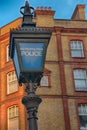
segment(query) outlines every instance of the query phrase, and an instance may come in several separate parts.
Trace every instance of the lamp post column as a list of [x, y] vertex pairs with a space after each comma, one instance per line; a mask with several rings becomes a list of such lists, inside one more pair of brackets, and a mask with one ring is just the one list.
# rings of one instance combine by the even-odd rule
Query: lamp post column
[[29, 126], [28, 129], [31, 130], [38, 130], [37, 119], [38, 119], [37, 116], [38, 109], [39, 105], [42, 101], [41, 97], [36, 95], [35, 94], [36, 87], [34, 83], [28, 83], [26, 86], [25, 92], [26, 90], [27, 94], [27, 95], [22, 98], [22, 102], [26, 108], [28, 115], [28, 122]]

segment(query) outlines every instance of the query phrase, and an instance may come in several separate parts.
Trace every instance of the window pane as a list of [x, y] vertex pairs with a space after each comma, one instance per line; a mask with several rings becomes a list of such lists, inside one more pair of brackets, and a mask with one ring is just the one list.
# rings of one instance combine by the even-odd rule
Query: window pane
[[86, 74], [86, 70], [81, 69], [78, 69], [74, 70], [74, 78], [75, 86], [76, 90], [87, 90], [87, 81]]
[[71, 55], [72, 53], [72, 57], [82, 57], [83, 55], [81, 50], [76, 51], [78, 50], [72, 50]]
[[87, 104], [81, 104], [78, 106], [79, 114], [80, 115], [87, 115]]
[[75, 80], [75, 84], [76, 90], [87, 90], [86, 82], [82, 80], [81, 81], [79, 80]]
[[10, 119], [9, 121], [9, 125], [8, 130], [19, 130], [19, 127], [18, 118], [13, 118], [15, 119]]
[[74, 72], [74, 78], [77, 79], [86, 79], [86, 70], [82, 69], [75, 69]]
[[40, 83], [41, 86], [49, 86], [48, 80], [48, 76], [43, 76]]
[[87, 116], [83, 115], [85, 116], [79, 116], [80, 120], [80, 124], [81, 130], [84, 130], [84, 128], [86, 128], [85, 130], [86, 130], [87, 129]]

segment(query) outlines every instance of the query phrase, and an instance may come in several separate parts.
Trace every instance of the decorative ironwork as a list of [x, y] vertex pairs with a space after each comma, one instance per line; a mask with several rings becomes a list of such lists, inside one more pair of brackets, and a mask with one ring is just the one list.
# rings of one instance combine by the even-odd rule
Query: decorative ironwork
[[29, 82], [31, 83], [26, 83], [26, 87], [25, 92], [27, 92], [27, 94], [34, 93], [35, 93], [36, 90], [38, 86], [37, 87], [37, 83], [35, 83]]

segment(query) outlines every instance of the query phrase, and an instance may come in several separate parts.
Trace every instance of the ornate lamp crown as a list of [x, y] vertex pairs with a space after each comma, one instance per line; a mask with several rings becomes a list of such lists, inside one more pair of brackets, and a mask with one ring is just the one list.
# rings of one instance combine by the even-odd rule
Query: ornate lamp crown
[[22, 27], [28, 27], [32, 26], [35, 27], [36, 25], [36, 23], [32, 22], [32, 18], [34, 14], [34, 8], [30, 6], [29, 5], [28, 1], [26, 1], [25, 4], [25, 6], [23, 6], [20, 8], [20, 12], [23, 16]]

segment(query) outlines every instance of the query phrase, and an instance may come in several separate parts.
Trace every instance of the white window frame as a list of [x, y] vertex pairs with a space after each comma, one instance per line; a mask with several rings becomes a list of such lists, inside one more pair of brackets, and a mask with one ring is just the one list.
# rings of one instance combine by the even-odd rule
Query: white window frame
[[12, 71], [8, 73], [7, 76], [7, 94], [8, 94], [18, 91], [18, 84], [16, 75], [15, 71]]
[[[14, 105], [8, 108], [8, 130], [15, 130], [19, 130], [19, 123], [18, 119], [19, 121], [18, 116], [18, 105]], [[15, 122], [16, 119], [17, 122], [17, 126], [16, 127], [18, 128], [15, 129], [14, 127], [12, 128], [10, 123], [13, 122]], [[16, 124], [13, 124], [15, 125], [16, 125]]]
[[82, 41], [78, 40], [72, 40], [70, 41], [71, 55], [73, 57], [84, 57], [83, 43]]
[[79, 91], [87, 91], [87, 74], [85, 69], [74, 69], [73, 71], [74, 77], [75, 89]]
[[14, 105], [8, 108], [8, 110], [9, 114], [8, 112], [9, 116], [8, 114], [9, 118], [9, 119], [18, 117], [18, 105]]
[[44, 87], [48, 87], [49, 85], [49, 79], [47, 78], [50, 78], [46, 75], [45, 75], [41, 78], [40, 85], [40, 86]]
[[[79, 118], [83, 117], [83, 116], [87, 118], [87, 104], [79, 104], [78, 107], [78, 112]], [[81, 120], [80, 123], [80, 130], [87, 130], [87, 123], [86, 125], [84, 121], [84, 125], [82, 127], [81, 124]], [[84, 126], [85, 124], [86, 126]]]
[[7, 45], [6, 50], [6, 60], [7, 62], [11, 60], [11, 58], [9, 56], [9, 45]]

